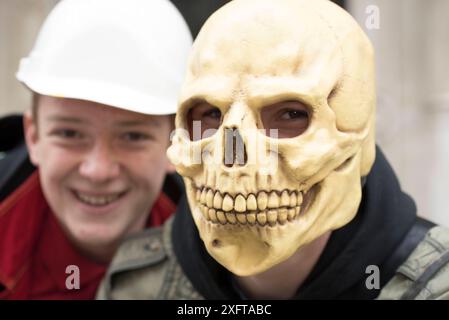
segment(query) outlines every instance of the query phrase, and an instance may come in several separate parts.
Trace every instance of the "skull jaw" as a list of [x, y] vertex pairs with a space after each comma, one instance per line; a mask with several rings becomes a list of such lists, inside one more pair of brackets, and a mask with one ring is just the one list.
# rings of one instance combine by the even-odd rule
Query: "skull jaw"
[[[285, 260], [296, 251], [296, 246], [284, 246], [283, 244], [287, 239], [277, 236], [279, 233], [278, 227], [242, 226], [238, 225], [230, 226], [226, 226], [214, 224], [201, 218], [199, 229], [207, 250], [212, 257], [235, 275], [242, 276], [249, 276], [257, 274], [267, 270]], [[292, 234], [287, 231], [286, 235]]]
[[191, 182], [186, 180], [188, 198], [194, 220], [207, 250], [212, 257], [230, 271], [239, 276], [249, 276], [263, 272], [284, 261], [294, 254], [299, 249], [329, 231], [337, 229], [349, 223], [356, 214], [361, 200], [360, 161], [361, 154], [357, 153], [350, 163], [343, 168], [332, 172], [323, 180], [317, 184], [318, 190], [305, 210], [298, 218], [283, 225], [268, 226], [232, 224], [225, 224], [213, 223], [204, 219], [202, 215], [198, 204], [195, 199], [194, 192]]

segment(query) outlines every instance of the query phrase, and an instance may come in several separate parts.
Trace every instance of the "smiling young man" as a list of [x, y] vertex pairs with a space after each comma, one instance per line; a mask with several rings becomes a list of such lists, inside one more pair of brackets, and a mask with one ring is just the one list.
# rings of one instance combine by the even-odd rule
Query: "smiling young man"
[[166, 0], [149, 1], [139, 0], [63, 0], [55, 7], [42, 27], [37, 41], [29, 57], [22, 60], [17, 76], [33, 93], [33, 107], [23, 117], [24, 138], [26, 145], [22, 142], [18, 117], [0, 120], [0, 129], [7, 130], [11, 138], [2, 151], [8, 151], [0, 163], [0, 299], [92, 299], [118, 246], [124, 238], [161, 224], [174, 212], [177, 200], [182, 188], [175, 176], [166, 175], [173, 171], [166, 156], [166, 150], [169, 145], [178, 91], [191, 41], [187, 26], [178, 11]]
[[[74, 245], [87, 256], [99, 262], [107, 262], [111, 259], [118, 242], [124, 235], [142, 230], [146, 225], [151, 207], [157, 200], [169, 165], [165, 155], [172, 126], [171, 116], [155, 116], [136, 113], [88, 101], [41, 96], [38, 100], [38, 111], [35, 119], [29, 115], [25, 115], [25, 128], [27, 145], [32, 163], [39, 168], [40, 182], [44, 196], [51, 205], [56, 218]], [[168, 212], [157, 212], [164, 215]], [[156, 220], [157, 216], [150, 217]], [[153, 225], [160, 222], [154, 221]]]

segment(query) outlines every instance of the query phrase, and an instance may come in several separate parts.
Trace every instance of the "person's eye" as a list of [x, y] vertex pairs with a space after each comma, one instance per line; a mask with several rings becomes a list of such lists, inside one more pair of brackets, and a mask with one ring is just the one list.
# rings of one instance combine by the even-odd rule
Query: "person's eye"
[[283, 112], [282, 112], [280, 116], [280, 119], [285, 120], [305, 119], [308, 119], [308, 114], [306, 111], [300, 110], [287, 110]]
[[209, 110], [208, 110], [203, 113], [202, 118], [208, 118], [216, 120], [220, 120], [221, 118], [221, 111], [217, 108], [213, 108]]
[[222, 115], [221, 110], [218, 108], [212, 105], [207, 102], [204, 101], [197, 104], [190, 109], [189, 112], [188, 116], [190, 121], [207, 121], [217, 123], [219, 123], [221, 119]]
[[263, 107], [260, 114], [265, 132], [266, 135], [272, 137], [272, 135], [280, 139], [285, 138], [292, 138], [300, 135], [305, 132], [309, 125], [311, 115], [309, 107], [300, 101], [284, 101]]
[[[209, 137], [214, 134], [216, 130], [220, 127], [222, 119], [222, 113], [220, 109], [212, 105], [205, 101], [203, 101], [193, 106], [189, 111], [187, 117], [187, 123], [191, 139], [193, 141]], [[197, 132], [202, 134], [197, 138]]]
[[58, 130], [54, 130], [51, 134], [52, 135], [60, 138], [70, 140], [81, 139], [85, 136], [82, 133], [76, 130], [72, 129], [56, 129]]
[[147, 134], [139, 132], [128, 132], [124, 134], [123, 133], [122, 137], [125, 141], [134, 142], [138, 142], [145, 141], [151, 139], [151, 136]]

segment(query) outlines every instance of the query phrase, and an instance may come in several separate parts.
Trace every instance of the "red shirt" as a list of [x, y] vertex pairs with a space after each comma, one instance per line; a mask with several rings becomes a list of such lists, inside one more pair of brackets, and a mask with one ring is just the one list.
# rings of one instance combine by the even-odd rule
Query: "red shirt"
[[[22, 185], [0, 204], [0, 285], [6, 288], [0, 292], [0, 299], [92, 299], [108, 266], [96, 263], [81, 255], [71, 244], [63, 232], [47, 203], [40, 186], [37, 170]], [[149, 217], [148, 226], [159, 226], [175, 211], [175, 205], [165, 194], [161, 193], [151, 211]], [[67, 278], [74, 272], [66, 269], [70, 264], [79, 267], [79, 279], [80, 289], [67, 290], [66, 283]]]

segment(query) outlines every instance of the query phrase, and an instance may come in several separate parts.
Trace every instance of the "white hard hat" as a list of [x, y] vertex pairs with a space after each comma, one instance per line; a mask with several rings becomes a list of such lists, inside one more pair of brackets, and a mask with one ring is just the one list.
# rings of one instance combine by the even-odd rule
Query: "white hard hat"
[[50, 96], [88, 100], [140, 113], [159, 115], [176, 113], [178, 94], [185, 72], [192, 39], [187, 25], [179, 12], [168, 0], [63, 0], [57, 4], [44, 23], [33, 49], [28, 57], [21, 60], [16, 78], [37, 93]]

